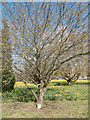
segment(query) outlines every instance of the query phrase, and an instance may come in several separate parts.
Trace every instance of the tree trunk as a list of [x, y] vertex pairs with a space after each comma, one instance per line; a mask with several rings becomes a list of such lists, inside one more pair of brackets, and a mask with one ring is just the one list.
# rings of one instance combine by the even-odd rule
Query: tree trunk
[[69, 85], [72, 83], [68, 82], [68, 86]]
[[37, 108], [39, 103], [40, 104], [41, 104], [42, 107], [43, 103], [43, 98], [46, 88], [43, 88], [39, 87], [39, 94], [37, 104]]

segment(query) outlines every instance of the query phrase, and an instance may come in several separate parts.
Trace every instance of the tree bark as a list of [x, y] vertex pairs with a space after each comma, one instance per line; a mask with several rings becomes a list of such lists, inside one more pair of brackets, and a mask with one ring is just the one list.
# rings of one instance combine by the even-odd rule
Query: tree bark
[[68, 82], [68, 86], [69, 85], [72, 83]]
[[43, 98], [46, 88], [39, 87], [39, 94], [37, 104], [38, 106], [39, 102], [42, 106], [43, 104]]
[[44, 93], [46, 89], [47, 88], [42, 88], [40, 89], [39, 90], [39, 94], [38, 103], [39, 101], [42, 105], [43, 102], [43, 99]]

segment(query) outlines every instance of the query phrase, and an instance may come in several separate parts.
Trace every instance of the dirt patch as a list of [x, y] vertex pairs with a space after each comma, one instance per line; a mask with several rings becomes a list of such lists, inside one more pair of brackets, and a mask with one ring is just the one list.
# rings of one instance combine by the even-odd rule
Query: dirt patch
[[47, 109], [45, 108], [49, 109], [47, 108], [52, 109], [63, 109], [63, 107], [57, 104], [59, 103], [57, 101], [51, 102], [53, 101], [45, 101], [44, 103], [44, 107], [41, 109]]
[[80, 117], [84, 118], [87, 117], [88, 111], [88, 101], [50, 101], [46, 100], [48, 101], [44, 101], [44, 104], [41, 109], [37, 109], [35, 103], [30, 101], [31, 102], [16, 102], [12, 103], [14, 102], [8, 103], [9, 102], [2, 103], [2, 116], [5, 118], [26, 118], [24, 117], [29, 118], [72, 118], [72, 116], [75, 118], [82, 118]]

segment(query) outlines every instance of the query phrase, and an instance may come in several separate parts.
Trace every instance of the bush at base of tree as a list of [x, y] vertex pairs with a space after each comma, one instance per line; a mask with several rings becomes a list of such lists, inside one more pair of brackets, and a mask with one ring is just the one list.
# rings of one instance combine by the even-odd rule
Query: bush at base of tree
[[2, 71], [2, 92], [9, 91], [9, 92], [14, 89], [15, 82], [15, 80], [16, 82], [15, 77], [12, 71], [9, 71], [6, 70]]

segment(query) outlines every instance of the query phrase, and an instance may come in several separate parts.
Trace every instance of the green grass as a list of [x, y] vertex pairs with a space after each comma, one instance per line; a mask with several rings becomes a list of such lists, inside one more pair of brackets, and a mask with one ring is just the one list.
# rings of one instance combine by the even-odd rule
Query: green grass
[[[51, 81], [50, 86], [54, 85], [55, 86], [68, 86], [68, 83], [66, 82], [62, 82], [58, 81], [60, 82], [52, 82]], [[90, 82], [73, 82], [75, 83], [71, 83], [71, 85], [86, 85], [90, 84]]]
[[[52, 85], [54, 86], [48, 86], [46, 91], [44, 95], [44, 100], [60, 100], [58, 99], [65, 100], [72, 100], [70, 101], [75, 100], [83, 100], [88, 99], [88, 86], [86, 85], [80, 85], [64, 86], [56, 86]], [[4, 101], [8, 99], [19, 100], [17, 101], [23, 102], [28, 101], [26, 102], [30, 101], [34, 101], [35, 99], [35, 98], [31, 91], [29, 90], [24, 86], [23, 87], [21, 86], [17, 87], [15, 87], [15, 89], [10, 92], [4, 92], [2, 95], [2, 100]], [[34, 88], [32, 85], [32, 88], [36, 93], [38, 96], [38, 88], [34, 86]]]
[[[49, 86], [48, 86], [44, 96], [44, 103], [45, 103], [42, 109], [38, 110], [36, 107], [34, 102], [33, 102], [35, 99], [31, 92], [24, 86], [21, 86], [15, 87], [15, 89], [10, 92], [4, 92], [2, 95], [2, 101], [3, 99], [2, 106], [2, 117], [5, 118], [87, 118], [88, 116], [88, 85], [86, 84], [74, 85], [76, 84], [69, 86], [54, 86], [54, 84]], [[33, 89], [38, 95], [38, 91], [37, 86], [32, 86]]]
[[2, 112], [2, 117], [5, 118], [87, 118], [88, 116], [88, 102], [87, 100], [71, 101], [66, 100], [64, 101], [59, 100], [57, 101], [45, 101], [45, 106], [43, 108], [39, 109], [36, 108], [34, 102], [31, 101], [27, 102], [5, 102], [3, 103]]

